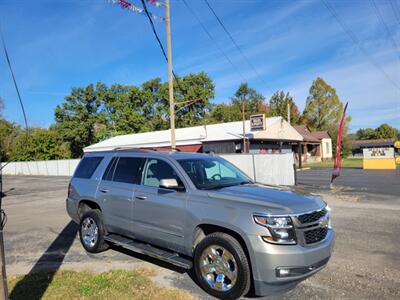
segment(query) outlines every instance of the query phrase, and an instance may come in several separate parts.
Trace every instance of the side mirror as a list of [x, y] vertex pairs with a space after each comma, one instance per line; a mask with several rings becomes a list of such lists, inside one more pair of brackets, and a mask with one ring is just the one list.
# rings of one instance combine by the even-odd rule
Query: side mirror
[[179, 185], [176, 179], [172, 178], [170, 179], [161, 179], [160, 182], [159, 187], [161, 188], [173, 190], [180, 191], [186, 190], [185, 189], [184, 187]]

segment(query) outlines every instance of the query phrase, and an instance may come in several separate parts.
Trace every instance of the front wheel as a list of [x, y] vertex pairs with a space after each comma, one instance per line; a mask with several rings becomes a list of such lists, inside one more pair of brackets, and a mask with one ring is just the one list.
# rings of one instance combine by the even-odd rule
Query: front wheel
[[195, 252], [194, 261], [196, 276], [201, 286], [205, 291], [214, 296], [221, 299], [238, 299], [249, 291], [251, 281], [250, 268], [247, 257], [240, 243], [234, 238], [228, 234], [216, 232], [207, 236], [197, 245]]
[[90, 210], [85, 212], [81, 218], [79, 234], [80, 234], [80, 240], [83, 246], [87, 252], [94, 253], [98, 253], [108, 249], [108, 244], [104, 240], [105, 231], [102, 219], [102, 213], [98, 210]]

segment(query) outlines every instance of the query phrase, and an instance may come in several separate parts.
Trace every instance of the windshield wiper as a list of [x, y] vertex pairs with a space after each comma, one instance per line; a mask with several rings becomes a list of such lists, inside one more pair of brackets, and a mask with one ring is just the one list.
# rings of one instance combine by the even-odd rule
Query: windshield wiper
[[243, 181], [239, 183], [240, 185], [253, 184], [255, 183], [251, 181]]
[[232, 183], [220, 184], [212, 185], [201, 188], [205, 190], [219, 189], [227, 187], [242, 185], [248, 184], [252, 184], [252, 182], [250, 181], [243, 181], [241, 182], [236, 182]]

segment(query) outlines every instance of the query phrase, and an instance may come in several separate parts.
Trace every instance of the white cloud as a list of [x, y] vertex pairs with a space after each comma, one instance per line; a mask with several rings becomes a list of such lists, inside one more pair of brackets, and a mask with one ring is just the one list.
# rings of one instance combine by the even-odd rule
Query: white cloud
[[[344, 65], [336, 67], [333, 65], [322, 71], [315, 70], [303, 75], [294, 85], [289, 85], [284, 89], [289, 91], [294, 97], [300, 109], [304, 109], [305, 101], [308, 94], [308, 90], [313, 80], [318, 76], [322, 77], [326, 82], [335, 88], [340, 98], [343, 102], [349, 101], [348, 112], [352, 117], [351, 129], [356, 129], [360, 127], [375, 127], [384, 122], [400, 127], [400, 90], [395, 87], [381, 73], [367, 62], [348, 65]], [[398, 77], [399, 66], [397, 62], [391, 62], [381, 66], [394, 78]]]

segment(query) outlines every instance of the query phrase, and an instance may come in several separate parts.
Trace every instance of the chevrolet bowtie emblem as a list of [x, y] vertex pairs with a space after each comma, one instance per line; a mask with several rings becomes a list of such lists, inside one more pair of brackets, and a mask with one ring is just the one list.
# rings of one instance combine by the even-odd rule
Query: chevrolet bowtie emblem
[[328, 227], [329, 223], [330, 222], [326, 219], [323, 219], [320, 223], [321, 227]]

